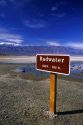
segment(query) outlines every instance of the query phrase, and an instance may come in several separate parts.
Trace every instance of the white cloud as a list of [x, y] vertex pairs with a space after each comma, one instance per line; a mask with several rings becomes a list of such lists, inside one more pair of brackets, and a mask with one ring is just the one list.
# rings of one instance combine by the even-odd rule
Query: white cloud
[[38, 22], [34, 21], [30, 21], [26, 20], [22, 23], [27, 27], [32, 28], [44, 28], [45, 26], [44, 22], [40, 21]]
[[58, 7], [54, 6], [51, 8], [51, 11], [55, 11], [58, 10]]
[[75, 49], [83, 49], [83, 42], [74, 42], [76, 41], [72, 42], [64, 42], [63, 44], [57, 41], [46, 41], [46, 44], [52, 46], [58, 46], [71, 47]]
[[28, 27], [33, 28], [43, 28], [44, 26], [44, 24], [29, 24]]
[[54, 46], [61, 46], [59, 45], [61, 44], [56, 41], [49, 41], [48, 40], [47, 45]]
[[51, 15], [59, 18], [62, 18], [66, 16], [66, 13], [57, 14], [53, 13], [51, 13]]
[[0, 45], [11, 45], [16, 46], [20, 46], [20, 44], [9, 42], [0, 42]]
[[78, 49], [83, 49], [83, 42], [69, 42], [71, 43], [67, 43], [66, 46], [67, 46]]
[[15, 39], [11, 38], [13, 39], [7, 39], [7, 41], [13, 42], [17, 44], [20, 44], [24, 41], [21, 39]]
[[21, 45], [23, 42], [23, 38], [19, 35], [7, 33], [0, 33], [0, 45], [4, 44], [8, 45], [12, 44], [10, 45]]

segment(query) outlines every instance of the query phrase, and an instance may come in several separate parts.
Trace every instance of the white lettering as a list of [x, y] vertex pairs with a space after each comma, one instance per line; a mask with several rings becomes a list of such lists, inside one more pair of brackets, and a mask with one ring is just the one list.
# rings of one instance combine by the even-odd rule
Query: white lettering
[[40, 55], [40, 61], [42, 61], [42, 57]]
[[49, 58], [49, 62], [53, 61], [52, 60], [52, 58]]
[[42, 67], [47, 68], [48, 68], [48, 65], [44, 65], [43, 63]]
[[64, 61], [64, 59], [62, 59], [62, 64]]
[[40, 56], [40, 61], [53, 62], [63, 63], [64, 61], [63, 57], [62, 59], [57, 57], [55, 58], [44, 57]]
[[46, 61], [45, 57], [44, 59], [43, 57], [43, 61]]

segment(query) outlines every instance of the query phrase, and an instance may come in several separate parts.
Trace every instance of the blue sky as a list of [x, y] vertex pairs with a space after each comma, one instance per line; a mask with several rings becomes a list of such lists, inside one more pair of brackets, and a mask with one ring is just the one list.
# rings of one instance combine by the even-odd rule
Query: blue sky
[[83, 49], [83, 1], [81, 0], [0, 0], [0, 45], [4, 44], [11, 45], [9, 44], [16, 45], [49, 45], [54, 46], [58, 45], [69, 46]]

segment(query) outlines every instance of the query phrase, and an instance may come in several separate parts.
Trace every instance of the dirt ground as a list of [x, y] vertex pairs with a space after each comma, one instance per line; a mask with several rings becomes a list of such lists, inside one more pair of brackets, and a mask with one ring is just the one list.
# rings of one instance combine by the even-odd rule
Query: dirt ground
[[[50, 115], [48, 115], [47, 111], [49, 111], [49, 98], [50, 92], [49, 94], [50, 84], [50, 79], [40, 80], [39, 81], [20, 78], [19, 76], [15, 76], [11, 75], [10, 69], [12, 69], [12, 65], [7, 65], [3, 64], [5, 65], [0, 65], [0, 125], [83, 125], [83, 82], [70, 81], [66, 80], [58, 79], [57, 84], [57, 112], [58, 116], [56, 117], [54, 117]], [[13, 68], [17, 66], [16, 65], [14, 66], [13, 64]]]

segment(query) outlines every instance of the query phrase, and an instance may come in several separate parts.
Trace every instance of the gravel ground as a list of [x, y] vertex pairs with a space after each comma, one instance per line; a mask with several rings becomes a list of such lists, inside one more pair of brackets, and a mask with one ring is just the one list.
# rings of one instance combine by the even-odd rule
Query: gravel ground
[[[83, 125], [83, 88], [82, 90], [83, 86], [82, 83], [75, 82], [70, 82], [63, 80], [58, 80], [57, 102], [57, 112], [59, 113], [58, 117], [54, 118], [50, 118], [47, 114], [46, 116], [44, 112], [49, 111], [49, 84], [50, 82], [48, 78], [48, 80], [40, 81], [33, 81], [20, 79], [16, 78], [16, 79], [4, 77], [5, 76], [1, 76], [0, 79], [0, 125], [56, 125], [54, 124], [61, 125], [69, 125], [73, 124], [79, 125]], [[66, 111], [71, 111], [69, 112]], [[62, 113], [59, 112], [64, 112]]]
[[[26, 79], [22, 79], [18, 77], [13, 77], [15, 78], [10, 77], [11, 74], [7, 72], [2, 74], [0, 69], [0, 125], [83, 125], [83, 82], [77, 82], [64, 80], [58, 79], [57, 84], [57, 112], [58, 116], [56, 117], [55, 117], [51, 115], [52, 114], [48, 115], [47, 111], [49, 111], [49, 93], [50, 83], [50, 79], [43, 80], [39, 81], [30, 80]], [[5, 67], [4, 71], [6, 69]]]

